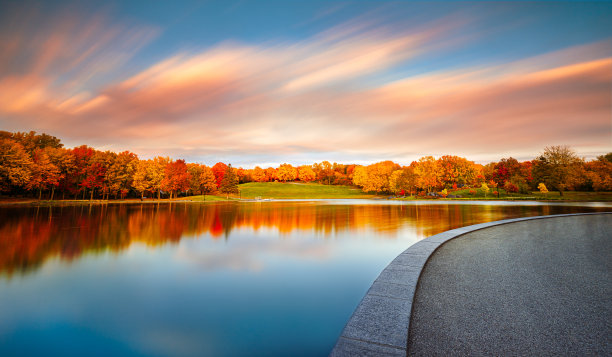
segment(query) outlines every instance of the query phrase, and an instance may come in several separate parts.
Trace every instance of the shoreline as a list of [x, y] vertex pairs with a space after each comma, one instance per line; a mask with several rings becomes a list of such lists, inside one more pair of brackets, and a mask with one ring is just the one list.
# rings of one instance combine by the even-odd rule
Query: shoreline
[[274, 198], [257, 199], [247, 198], [241, 199], [237, 198], [223, 199], [214, 198], [209, 200], [191, 200], [187, 198], [173, 199], [147, 199], [143, 200], [137, 199], [111, 200], [52, 200], [22, 199], [18, 198], [8, 199], [4, 199], [0, 198], [0, 206], [22, 206], [26, 205], [37, 206], [83, 205], [127, 204], [144, 204], [177, 203], [202, 204], [223, 202], [224, 203], [234, 202], [247, 203], [277, 202], [338, 201], [342, 201], [346, 200], [353, 201], [358, 201], [356, 200], [379, 202], [383, 201], [388, 202], [426, 202], [430, 203], [437, 202], [441, 203], [446, 202], [450, 203], [455, 202], [515, 202], [560, 203], [612, 203], [612, 200], [587, 200], [565, 199], [538, 199], [537, 197], [497, 198], [385, 198], [381, 197], [367, 198], [328, 198], [324, 197]]

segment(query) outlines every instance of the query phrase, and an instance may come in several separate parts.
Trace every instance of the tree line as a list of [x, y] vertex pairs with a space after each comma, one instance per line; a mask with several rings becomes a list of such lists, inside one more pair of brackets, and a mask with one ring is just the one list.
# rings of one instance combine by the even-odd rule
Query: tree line
[[550, 146], [532, 160], [520, 162], [511, 156], [482, 166], [462, 157], [447, 155], [437, 158], [425, 156], [407, 166], [402, 166], [391, 161], [385, 161], [365, 166], [324, 162], [294, 167], [286, 163], [276, 167], [245, 169], [219, 162], [211, 167], [160, 156], [145, 160], [130, 152], [99, 151], [86, 145], [66, 149], [59, 138], [45, 134], [0, 131], [0, 193], [7, 195], [27, 195], [51, 199], [81, 198], [100, 199], [135, 197], [173, 198], [181, 195], [238, 194], [238, 183], [255, 182], [317, 182], [329, 185], [356, 185], [364, 191], [389, 194], [423, 194], [469, 187], [491, 187], [511, 193], [527, 193], [534, 190], [551, 189], [562, 193], [567, 190], [612, 191], [612, 152], [589, 161], [579, 158], [573, 150], [566, 146]]

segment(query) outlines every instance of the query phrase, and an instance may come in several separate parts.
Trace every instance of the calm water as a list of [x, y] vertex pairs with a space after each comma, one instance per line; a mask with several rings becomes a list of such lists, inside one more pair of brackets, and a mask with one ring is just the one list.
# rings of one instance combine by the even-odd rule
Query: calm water
[[348, 318], [377, 275], [394, 257], [416, 241], [446, 230], [477, 223], [515, 217], [574, 212], [611, 211], [610, 205], [568, 205], [481, 203], [435, 204], [365, 201], [343, 201], [189, 204], [121, 204], [98, 206], [33, 207], [0, 207], [0, 356], [59, 355], [65, 356], [98, 355], [220, 356], [227, 355], [327, 355]]

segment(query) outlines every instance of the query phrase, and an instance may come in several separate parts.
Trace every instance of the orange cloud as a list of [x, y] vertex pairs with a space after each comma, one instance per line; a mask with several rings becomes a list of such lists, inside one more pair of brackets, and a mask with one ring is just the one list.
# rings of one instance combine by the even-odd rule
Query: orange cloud
[[[405, 163], [425, 154], [457, 154], [480, 160], [499, 158], [500, 152], [530, 158], [545, 145], [569, 144], [585, 152], [610, 151], [612, 101], [612, 60], [609, 41], [580, 46], [517, 61], [425, 73], [389, 82], [362, 81], [369, 76], [379, 75], [418, 57], [467, 40], [453, 35], [467, 21], [448, 19], [401, 32], [374, 21], [352, 21], [296, 43], [270, 43], [260, 46], [228, 42], [201, 51], [176, 53], [138, 72], [127, 74], [122, 66], [158, 33], [155, 29], [114, 24], [102, 15], [83, 22], [68, 16], [50, 23], [44, 35], [34, 35], [34, 46], [24, 46], [33, 35], [24, 29], [14, 35], [19, 41], [8, 41], [0, 45], [10, 56], [0, 56], [0, 63], [13, 63], [0, 72], [0, 122], [22, 126], [74, 138], [106, 148], [131, 149], [144, 156], [166, 154], [191, 158], [255, 156], [267, 162], [292, 162], [294, 158], [325, 156], [330, 160], [349, 161], [392, 159]], [[16, 66], [9, 57], [21, 53], [30, 60]]]

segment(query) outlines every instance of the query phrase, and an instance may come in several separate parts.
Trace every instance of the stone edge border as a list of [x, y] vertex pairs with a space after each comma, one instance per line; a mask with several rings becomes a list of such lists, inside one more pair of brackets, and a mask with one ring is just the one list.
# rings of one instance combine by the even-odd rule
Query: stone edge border
[[373, 283], [355, 310], [345, 326], [330, 355], [334, 357], [343, 356], [407, 356], [407, 340], [413, 301], [418, 281], [426, 263], [436, 250], [442, 245], [448, 241], [472, 232], [495, 226], [530, 220], [587, 215], [612, 214], [612, 212], [593, 212], [587, 213], [563, 214], [516, 218], [478, 224], [446, 231], [424, 239], [412, 245], [398, 256], [384, 269]]

